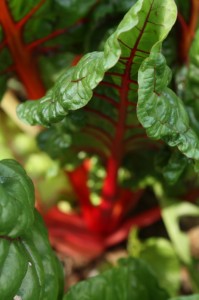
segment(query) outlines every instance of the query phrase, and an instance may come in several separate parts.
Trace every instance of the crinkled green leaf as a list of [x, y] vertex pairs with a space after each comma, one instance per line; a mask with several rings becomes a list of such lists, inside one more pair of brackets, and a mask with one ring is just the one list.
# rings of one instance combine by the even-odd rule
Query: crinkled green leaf
[[[127, 98], [132, 104], [137, 100], [136, 83], [138, 69], [142, 61], [148, 54], [154, 44], [164, 39], [174, 23], [176, 16], [176, 8], [172, 0], [168, 0], [161, 4], [158, 0], [146, 1], [140, 0], [128, 12], [116, 30], [105, 43], [104, 52], [95, 52], [85, 55], [78, 64], [78, 65], [67, 71], [61, 76], [53, 88], [48, 92], [46, 96], [37, 102], [28, 102], [19, 106], [18, 113], [20, 118], [31, 124], [39, 123], [37, 124], [49, 125], [50, 123], [57, 122], [64, 118], [69, 110], [76, 110], [86, 105], [93, 95], [93, 91], [103, 79], [109, 84], [105, 84], [110, 90], [114, 90], [115, 98], [112, 102], [126, 102]], [[103, 87], [103, 92], [100, 88], [100, 95], [104, 96], [105, 87]], [[110, 70], [117, 75], [106, 73]], [[112, 105], [109, 110], [114, 111]], [[154, 15], [156, 19], [156, 23], [154, 23]], [[124, 107], [128, 103], [122, 103]]]
[[130, 259], [125, 259], [119, 266], [111, 269], [95, 277], [79, 283], [70, 289], [64, 298], [64, 300], [75, 300], [79, 299], [86, 300], [126, 300], [130, 299], [139, 300], [152, 300], [156, 299], [161, 300], [167, 300], [168, 296], [166, 292], [158, 286], [157, 280], [151, 271], [144, 262], [140, 260]]
[[1, 300], [5, 300], [19, 298], [25, 300], [31, 300], [35, 299], [42, 300], [57, 300], [61, 299], [63, 291], [62, 272], [60, 265], [50, 247], [48, 239], [48, 235], [41, 218], [34, 208], [34, 191], [32, 182], [23, 169], [16, 161], [7, 159], [0, 162], [0, 183], [1, 187], [0, 194], [0, 267], [0, 292]]
[[139, 120], [144, 128], [145, 128], [148, 136], [154, 139], [163, 139], [168, 145], [173, 147], [176, 146], [186, 156], [193, 159], [197, 162], [199, 158], [199, 141], [197, 136], [191, 127], [190, 124], [188, 115], [183, 103], [172, 90], [167, 87], [171, 77], [171, 73], [162, 54], [152, 51], [149, 58], [144, 61], [139, 71], [138, 81], [139, 83], [139, 90], [138, 92], [139, 96], [137, 112]]

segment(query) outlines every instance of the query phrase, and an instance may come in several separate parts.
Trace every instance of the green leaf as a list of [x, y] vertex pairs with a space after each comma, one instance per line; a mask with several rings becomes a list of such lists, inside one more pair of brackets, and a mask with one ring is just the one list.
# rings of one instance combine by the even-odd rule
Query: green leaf
[[64, 298], [64, 300], [75, 300], [79, 299], [92, 300], [126, 300], [130, 299], [139, 300], [152, 300], [156, 299], [160, 300], [164, 300], [168, 299], [167, 293], [163, 290], [158, 287], [157, 281], [150, 269], [149, 269], [145, 263], [139, 260], [131, 259], [124, 260], [120, 262], [122, 264], [95, 277], [79, 283], [70, 289]]
[[[143, 259], [151, 268], [154, 272], [158, 279], [159, 285], [167, 291], [171, 296], [176, 295], [179, 290], [180, 284], [180, 264], [178, 258], [172, 245], [168, 240], [161, 238], [149, 238], [143, 244], [143, 246], [139, 256], [139, 258]], [[164, 268], [162, 267], [164, 263]]]
[[[95, 106], [95, 102], [99, 102], [99, 97], [101, 103], [104, 96], [112, 98], [113, 102], [117, 105], [117, 101], [127, 109], [127, 99], [134, 105], [137, 99], [137, 75], [138, 69], [141, 63], [147, 56], [153, 45], [161, 41], [165, 38], [175, 21], [176, 17], [176, 9], [173, 0], [167, 0], [163, 4], [156, 0], [151, 1], [146, 1], [140, 0], [132, 7], [121, 22], [116, 31], [110, 37], [105, 44], [104, 52], [95, 52], [85, 55], [78, 64], [78, 65], [67, 71], [61, 76], [53, 88], [48, 92], [46, 96], [37, 102], [28, 102], [19, 106], [18, 113], [21, 119], [32, 124], [39, 124], [48, 125], [61, 120], [65, 117], [69, 110], [75, 110], [84, 106], [94, 97], [93, 101]], [[106, 107], [109, 107], [109, 114], [112, 118], [117, 117], [117, 111], [115, 116], [114, 107], [110, 104], [111, 100], [107, 101]], [[98, 86], [100, 82], [104, 89], [97, 90], [97, 94], [100, 94], [100, 97], [93, 94], [93, 90]], [[127, 115], [127, 121], [133, 118]], [[105, 85], [109, 91], [107, 95]], [[106, 72], [111, 69], [111, 74]], [[156, 23], [154, 23], [154, 15], [156, 19]]]
[[144, 61], [139, 71], [138, 79], [139, 85], [139, 90], [138, 92], [139, 96], [137, 112], [139, 120], [144, 128], [145, 128], [148, 136], [154, 139], [163, 139], [168, 145], [173, 147], [176, 146], [185, 155], [189, 158], [191, 158], [198, 162], [199, 156], [199, 141], [197, 136], [190, 126], [189, 122], [189, 118], [183, 103], [172, 90], [167, 87], [171, 77], [171, 73], [162, 54], [152, 51], [149, 58]]
[[[155, 274], [157, 279], [160, 286], [168, 292], [171, 296], [176, 295], [179, 290], [180, 284], [180, 265], [179, 260], [171, 243], [169, 240], [162, 238], [148, 238], [142, 242], [138, 237], [138, 230], [134, 227], [130, 232], [128, 239], [128, 254], [133, 257], [141, 259], [147, 263], [147, 264]], [[164, 263], [164, 268], [161, 267]]]
[[18, 298], [26, 300], [31, 300], [35, 299], [42, 300], [56, 300], [61, 299], [63, 291], [63, 276], [60, 264], [53, 253], [48, 240], [48, 235], [41, 218], [34, 208], [34, 191], [32, 182], [23, 169], [16, 161], [7, 159], [0, 162], [0, 253], [0, 264], [1, 268], [0, 283], [1, 299], [5, 300]]

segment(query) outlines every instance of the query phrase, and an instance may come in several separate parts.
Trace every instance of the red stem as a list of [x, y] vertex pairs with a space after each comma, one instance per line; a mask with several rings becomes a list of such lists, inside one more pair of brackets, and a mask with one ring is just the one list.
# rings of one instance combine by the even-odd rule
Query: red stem
[[199, 1], [197, 0], [191, 0], [191, 12], [189, 20], [189, 21], [187, 24], [183, 16], [179, 13], [178, 14], [178, 20], [181, 27], [181, 36], [179, 44], [179, 57], [181, 62], [184, 63], [188, 63], [188, 55], [191, 44], [194, 37], [196, 28], [197, 28], [199, 13]]
[[16, 24], [13, 20], [8, 7], [6, 0], [0, 0], [0, 22], [3, 28], [5, 35], [7, 44], [11, 53], [13, 61], [13, 65], [15, 66], [15, 70], [20, 79], [23, 83], [26, 89], [29, 98], [36, 99], [42, 97], [45, 93], [45, 88], [39, 75], [39, 71], [37, 66], [37, 62], [35, 58], [30, 51], [26, 51], [22, 36], [22, 31], [18, 28], [17, 28]]
[[[122, 77], [121, 87], [119, 89], [120, 99], [119, 116], [112, 148], [111, 155], [108, 161], [107, 168], [107, 175], [104, 184], [102, 192], [103, 202], [110, 202], [114, 201], [117, 196], [118, 190], [118, 186], [117, 179], [118, 171], [123, 155], [123, 140], [125, 132], [125, 125], [127, 113], [128, 101], [129, 84], [131, 81], [130, 77], [130, 73], [132, 65], [132, 62], [136, 54], [137, 49], [145, 28], [150, 14], [151, 8], [145, 21], [142, 29], [140, 32], [136, 42], [133, 49], [131, 49], [131, 54], [126, 62], [126, 66], [124, 74]], [[124, 43], [125, 42], [120, 41], [122, 45], [129, 49], [129, 46]], [[106, 206], [109, 207], [109, 205]]]
[[113, 245], [126, 239], [131, 228], [134, 227], [143, 227], [148, 226], [158, 221], [161, 217], [161, 211], [159, 207], [155, 207], [145, 212], [143, 212], [138, 215], [134, 217], [133, 217], [124, 223], [123, 226], [119, 227], [121, 228], [113, 234], [107, 237], [106, 242], [105, 240], [106, 247], [109, 247]]
[[47, 0], [41, 0], [37, 5], [32, 8], [34, 9], [32, 9], [18, 22], [16, 27], [21, 29], [27, 22], [39, 9], [46, 1]]
[[72, 25], [67, 28], [61, 29], [59, 29], [51, 33], [45, 37], [39, 39], [35, 41], [34, 41], [26, 46], [27, 49], [30, 50], [31, 50], [48, 41], [54, 38], [67, 32], [72, 28], [73, 28], [78, 25], [81, 24], [85, 23], [86, 19], [81, 19], [76, 22], [76, 23]]
[[[92, 207], [92, 205], [90, 201], [90, 191], [87, 185], [88, 176], [89, 168], [88, 161], [85, 161], [83, 165], [81, 165], [75, 169], [76, 170], [70, 172], [66, 172], [67, 175], [70, 181], [72, 186], [74, 189], [76, 195], [81, 207], [83, 215], [87, 215]], [[85, 217], [87, 220], [86, 216]]]

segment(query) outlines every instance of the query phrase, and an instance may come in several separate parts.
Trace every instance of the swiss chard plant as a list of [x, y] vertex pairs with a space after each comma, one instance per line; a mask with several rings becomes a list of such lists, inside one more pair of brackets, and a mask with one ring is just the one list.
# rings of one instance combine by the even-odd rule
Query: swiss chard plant
[[[196, 193], [192, 200], [197, 198], [198, 192], [193, 166], [197, 172], [199, 168], [198, 105], [198, 67], [199, 35], [197, 31], [199, 8], [198, 1], [150, 0], [124, 1], [123, 5], [117, 1], [78, 1], [67, 2], [58, 0], [29, 1], [25, 6], [23, 0], [2, 0], [0, 4], [0, 46], [1, 72], [0, 80], [1, 94], [5, 91], [8, 77], [16, 76], [22, 83], [30, 100], [23, 103], [18, 107], [17, 112], [21, 120], [32, 125], [40, 125], [47, 128], [42, 130], [37, 139], [39, 147], [54, 159], [58, 160], [73, 190], [76, 200], [72, 213], [65, 213], [56, 206], [43, 214], [49, 233], [52, 246], [61, 253], [92, 258], [102, 253], [105, 249], [126, 239], [132, 226], [141, 227], [146, 226], [160, 219], [162, 209], [165, 222], [164, 207], [168, 198], [189, 199], [191, 190], [195, 189]], [[167, 293], [161, 289], [145, 297], [145, 283], [141, 283], [141, 294], [132, 291], [120, 277], [126, 277], [128, 282], [135, 282], [139, 276], [145, 278], [144, 271], [134, 274], [134, 268], [143, 269], [137, 261], [128, 261], [130, 267], [122, 266], [117, 270], [111, 270], [105, 275], [75, 288], [65, 296], [65, 299], [79, 299], [88, 293], [88, 299], [101, 299], [105, 288], [107, 299], [127, 299], [131, 297], [139, 299], [169, 299]], [[154, 184], [154, 192], [161, 205], [156, 204], [136, 214], [135, 210], [144, 199], [145, 187], [154, 182], [159, 184]], [[14, 237], [2, 232], [2, 239], [15, 244], [26, 238], [26, 233], [21, 232]], [[19, 283], [8, 297], [5, 291], [4, 298], [18, 296], [24, 299], [22, 293], [26, 291], [21, 286], [25, 270]], [[113, 288], [104, 286], [106, 279], [111, 282], [121, 280], [120, 294]], [[118, 26], [116, 22], [120, 17], [135, 1]], [[32, 221], [30, 228], [34, 222], [34, 217], [28, 218], [29, 211], [24, 210], [28, 222]], [[102, 283], [99, 293], [94, 291], [98, 281]], [[57, 288], [53, 299], [59, 299], [59, 289]], [[2, 184], [7, 171], [2, 167]], [[194, 177], [194, 184], [189, 183], [188, 175]], [[39, 299], [46, 299], [41, 290], [41, 296], [33, 296]], [[37, 244], [37, 237], [29, 236]], [[70, 62], [73, 66], [63, 70]], [[20, 168], [12, 162], [14, 170]], [[96, 50], [83, 55], [86, 50]], [[103, 10], [107, 18], [101, 18]], [[81, 59], [79, 56], [72, 60], [76, 54], [81, 54]], [[46, 92], [54, 80], [55, 84]], [[189, 189], [184, 187], [188, 181]], [[14, 218], [20, 213], [16, 210]]]
[[[177, 13], [174, 1], [167, 1], [163, 3], [158, 1], [139, 1], [128, 12], [118, 27], [104, 44], [104, 50], [87, 54], [81, 59], [77, 65], [64, 72], [54, 85], [41, 100], [35, 102], [31, 101], [21, 105], [18, 110], [19, 117], [32, 125], [37, 124], [50, 127], [39, 135], [38, 140], [41, 149], [47, 151], [54, 159], [60, 159], [61, 163], [66, 166], [66, 172], [77, 196], [81, 211], [73, 215], [63, 214], [55, 208], [45, 217], [51, 234], [53, 244], [62, 247], [82, 248], [87, 254], [91, 244], [95, 255], [103, 249], [125, 239], [132, 225], [144, 226], [158, 219], [161, 212], [157, 206], [133, 218], [126, 218], [130, 211], [135, 207], [144, 191], [132, 182], [141, 167], [137, 161], [147, 159], [147, 163], [153, 163], [154, 157], [165, 150], [165, 143], [176, 148], [168, 154], [171, 160], [168, 169], [176, 165], [181, 165], [171, 176], [180, 176], [188, 162], [193, 160], [197, 169], [199, 154], [198, 137], [191, 125], [188, 114], [181, 99], [168, 87], [171, 80], [171, 72], [164, 57], [161, 53], [162, 43], [176, 21]], [[67, 164], [73, 165], [73, 171], [67, 171]], [[82, 238], [87, 239], [87, 243], [82, 246]], [[185, 160], [180, 153], [185, 154]], [[146, 150], [148, 155], [146, 159]]]

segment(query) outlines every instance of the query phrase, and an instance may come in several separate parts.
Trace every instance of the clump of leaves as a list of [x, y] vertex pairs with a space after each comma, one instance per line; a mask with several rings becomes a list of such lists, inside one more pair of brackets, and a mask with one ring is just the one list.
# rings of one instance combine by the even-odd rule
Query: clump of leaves
[[[41, 70], [51, 70], [54, 76], [54, 64], [60, 70], [65, 60], [65, 46], [74, 53], [83, 53], [85, 49], [101, 49], [84, 55], [76, 65], [65, 71], [43, 98], [37, 101], [29, 101], [18, 107], [18, 114], [21, 119], [33, 125], [38, 124], [49, 127], [38, 136], [38, 142], [42, 150], [46, 151], [63, 166], [76, 196], [78, 205], [72, 213], [62, 213], [56, 206], [44, 216], [49, 229], [51, 241], [56, 249], [67, 254], [94, 257], [98, 255], [108, 247], [124, 240], [132, 226], [146, 226], [160, 218], [160, 209], [158, 205], [139, 214], [132, 216], [133, 211], [142, 196], [145, 185], [158, 180], [162, 182], [165, 177], [168, 182], [162, 186], [167, 188], [166, 194], [172, 194], [175, 190], [168, 183], [176, 184], [175, 188], [180, 186], [180, 192], [184, 191], [182, 187], [186, 179], [186, 172], [193, 161], [198, 171], [199, 151], [198, 126], [198, 106], [196, 101], [198, 94], [198, 83], [195, 75], [198, 71], [198, 32], [193, 42], [199, 10], [198, 1], [191, 0], [188, 2], [176, 0], [177, 10], [174, 0], [139, 0], [127, 13], [116, 29], [114, 17], [109, 27], [107, 20], [113, 10], [117, 12], [117, 18], [130, 4], [126, 0], [121, 7], [120, 1], [110, 2], [100, 1], [72, 1], [70, 6], [59, 0], [47, 0], [30, 1], [26, 6], [20, 5], [18, 0], [7, 1], [2, 0], [0, 4], [1, 41], [0, 48], [0, 55], [3, 62], [0, 81], [1, 93], [5, 90], [6, 79], [13, 73], [18, 76], [23, 83], [30, 98], [35, 99], [44, 95], [46, 88], [41, 78]], [[88, 292], [88, 298], [98, 299], [105, 290], [110, 298], [120, 294], [121, 299], [132, 297], [145, 298], [169, 299], [167, 293], [157, 287], [156, 282], [152, 275], [137, 261], [129, 260], [116, 271], [112, 270], [90, 282], [77, 286], [66, 295], [66, 299], [72, 299]], [[24, 222], [18, 224], [14, 230], [19, 230], [20, 236], [29, 239], [20, 226], [24, 224], [28, 227], [40, 226], [40, 221], [34, 224], [34, 213], [29, 213], [24, 219], [18, 206], [13, 217], [21, 217]], [[23, 287], [22, 276], [12, 292], [11, 298], [26, 292]], [[40, 290], [37, 285], [33, 291], [34, 297], [44, 299], [46, 291]], [[12, 241], [14, 245], [20, 241], [9, 235], [7, 231], [2, 233], [3, 241]], [[84, 47], [79, 46], [89, 26], [89, 21], [93, 21], [94, 25], [85, 39]], [[34, 247], [39, 250], [40, 233], [35, 237], [31, 230]], [[104, 284], [104, 277], [114, 281], [114, 287], [110, 289]], [[152, 280], [149, 290], [144, 289], [148, 282], [143, 282], [144, 275]], [[57, 274], [54, 293], [56, 298], [59, 293]], [[184, 254], [172, 242], [179, 252], [180, 259], [184, 260]], [[63, 34], [74, 32], [73, 36], [63, 39]], [[103, 26], [98, 39], [96, 33], [103, 22]], [[139, 286], [138, 291], [130, 289], [131, 284]], [[45, 273], [45, 263], [41, 262], [40, 270]], [[42, 274], [43, 285], [46, 289], [46, 277]], [[55, 57], [51, 64], [46, 63], [49, 57]], [[105, 17], [101, 18], [101, 12], [105, 9]], [[179, 27], [181, 36], [180, 43], [178, 37]], [[173, 78], [167, 62], [173, 70]], [[48, 77], [45, 85], [50, 86]], [[13, 170], [18, 169], [13, 162]], [[119, 292], [115, 282], [119, 282]], [[12, 226], [6, 223], [12, 232]], [[3, 184], [6, 177], [2, 175]], [[99, 281], [101, 289], [98, 294]], [[155, 287], [152, 293], [150, 287]], [[197, 295], [192, 298], [197, 299]]]

